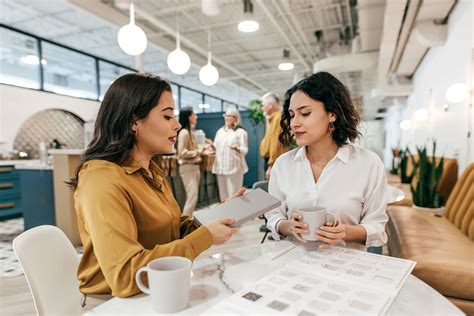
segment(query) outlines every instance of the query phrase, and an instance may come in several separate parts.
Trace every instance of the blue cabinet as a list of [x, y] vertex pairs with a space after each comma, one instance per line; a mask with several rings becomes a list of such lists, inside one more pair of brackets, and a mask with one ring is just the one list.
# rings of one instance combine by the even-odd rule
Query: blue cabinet
[[13, 165], [6, 165], [4, 166], [0, 166], [0, 220], [5, 220], [13, 218], [21, 217], [22, 213], [22, 203], [20, 185], [20, 179], [17, 170], [15, 170]]
[[19, 173], [22, 196], [22, 208], [24, 220], [25, 230], [42, 225], [55, 225], [55, 211], [53, 185], [53, 177], [52, 170], [36, 170], [22, 169], [16, 171]]

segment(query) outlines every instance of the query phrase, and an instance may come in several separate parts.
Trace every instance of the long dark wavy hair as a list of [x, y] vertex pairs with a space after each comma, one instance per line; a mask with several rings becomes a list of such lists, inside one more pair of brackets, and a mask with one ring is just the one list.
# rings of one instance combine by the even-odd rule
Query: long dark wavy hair
[[282, 117], [280, 123], [282, 130], [279, 136], [279, 140], [283, 145], [288, 146], [293, 143], [293, 137], [290, 126], [291, 119], [289, 109], [291, 96], [297, 91], [301, 91], [314, 100], [323, 102], [326, 112], [335, 114], [336, 118], [334, 122], [335, 131], [332, 134], [332, 138], [339, 147], [357, 139], [362, 134], [356, 129], [361, 119], [360, 115], [351, 98], [350, 93], [346, 86], [328, 72], [318, 72], [298, 82], [285, 93]]
[[181, 129], [188, 129], [189, 131], [191, 130], [191, 126], [189, 120], [189, 118], [194, 112], [192, 107], [184, 107], [180, 109], [179, 116], [179, 122], [181, 125], [182, 126]]
[[115, 80], [109, 88], [105, 95], [100, 107], [96, 120], [93, 138], [87, 148], [75, 172], [75, 177], [66, 183], [74, 190], [78, 187], [79, 173], [85, 162], [92, 160], [104, 160], [118, 164], [121, 164], [125, 159], [129, 157], [134, 144], [136, 140], [131, 126], [138, 120], [147, 117], [150, 111], [157, 105], [162, 93], [166, 91], [171, 92], [171, 87], [168, 81], [157, 76], [134, 73], [130, 73], [122, 76]]

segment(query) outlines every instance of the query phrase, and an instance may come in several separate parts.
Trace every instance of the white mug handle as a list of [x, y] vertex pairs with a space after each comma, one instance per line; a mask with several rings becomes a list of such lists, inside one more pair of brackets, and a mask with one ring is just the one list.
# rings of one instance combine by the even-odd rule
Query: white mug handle
[[135, 276], [135, 280], [138, 287], [141, 291], [147, 294], [150, 294], [150, 289], [144, 285], [141, 279], [141, 274], [148, 271], [148, 269], [145, 265], [145, 267], [140, 268], [137, 272]]
[[326, 221], [328, 216], [332, 216], [333, 218], [333, 223], [334, 223], [332, 227], [335, 227], [337, 223], [336, 217], [335, 215], [331, 213], [327, 213], [326, 216]]

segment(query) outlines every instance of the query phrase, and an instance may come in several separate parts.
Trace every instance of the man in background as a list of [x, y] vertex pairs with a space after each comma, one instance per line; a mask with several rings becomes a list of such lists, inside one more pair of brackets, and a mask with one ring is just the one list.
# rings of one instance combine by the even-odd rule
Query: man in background
[[289, 149], [281, 144], [278, 138], [281, 131], [280, 122], [282, 114], [280, 104], [280, 100], [276, 94], [272, 92], [269, 92], [262, 96], [262, 109], [267, 119], [265, 134], [260, 144], [260, 154], [264, 159], [265, 178], [268, 180], [270, 176], [271, 168], [277, 157]]

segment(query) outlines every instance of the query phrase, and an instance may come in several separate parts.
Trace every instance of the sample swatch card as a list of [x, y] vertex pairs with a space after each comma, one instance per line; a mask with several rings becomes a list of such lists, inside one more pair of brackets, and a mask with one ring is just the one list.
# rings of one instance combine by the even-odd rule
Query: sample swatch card
[[387, 311], [404, 282], [413, 269], [416, 262], [401, 259], [378, 255], [337, 247], [332, 247], [328, 249], [308, 251], [305, 256], [296, 259], [258, 281], [253, 285], [245, 288], [206, 311], [205, 314], [213, 314], [240, 315], [252, 313], [281, 313], [287, 315], [309, 316], [325, 314], [336, 315], [382, 315]]

